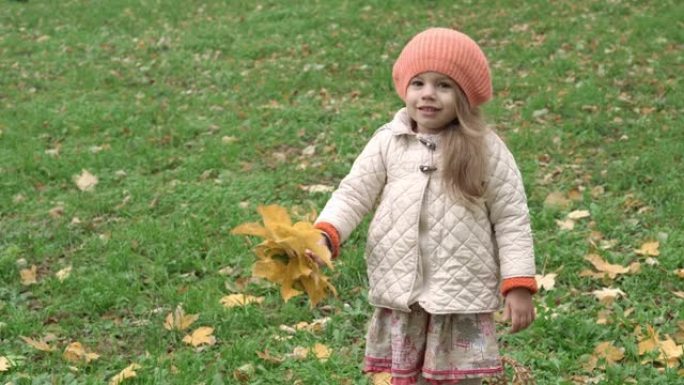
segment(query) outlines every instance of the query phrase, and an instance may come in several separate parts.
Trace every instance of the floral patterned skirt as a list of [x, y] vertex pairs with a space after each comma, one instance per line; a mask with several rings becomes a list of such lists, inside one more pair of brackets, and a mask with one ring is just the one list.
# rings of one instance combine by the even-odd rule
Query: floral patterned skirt
[[492, 314], [457, 314], [435, 315], [430, 314], [416, 304], [411, 307], [411, 313], [381, 308], [376, 308], [370, 322], [366, 340], [364, 373], [390, 372], [392, 379], [392, 385], [411, 385], [424, 383], [437, 385], [456, 384], [479, 384], [480, 378], [501, 375], [503, 368], [498, 349], [494, 323]]

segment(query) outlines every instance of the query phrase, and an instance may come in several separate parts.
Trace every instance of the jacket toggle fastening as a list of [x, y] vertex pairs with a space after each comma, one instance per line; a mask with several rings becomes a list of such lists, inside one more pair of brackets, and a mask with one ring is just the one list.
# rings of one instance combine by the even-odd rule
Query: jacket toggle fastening
[[[422, 137], [418, 137], [419, 142], [428, 148], [431, 152], [436, 150], [436, 143], [433, 142], [427, 139]], [[432, 165], [422, 165], [418, 167], [420, 171], [427, 174], [433, 172], [437, 170], [437, 167], [436, 167]], [[432, 152], [431, 154], [431, 159], [432, 157]]]

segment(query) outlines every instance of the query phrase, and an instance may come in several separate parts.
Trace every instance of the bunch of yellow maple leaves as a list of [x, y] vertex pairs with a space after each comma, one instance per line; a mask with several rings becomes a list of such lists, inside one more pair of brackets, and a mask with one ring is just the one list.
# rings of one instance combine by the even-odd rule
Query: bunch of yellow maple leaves
[[322, 236], [320, 231], [307, 221], [301, 221], [293, 223], [286, 209], [278, 205], [258, 206], [257, 211], [262, 216], [263, 225], [258, 223], [245, 223], [234, 228], [231, 234], [255, 236], [264, 240], [253, 248], [258, 259], [252, 267], [252, 276], [262, 278], [280, 285], [281, 296], [286, 302], [290, 299], [305, 292], [308, 296], [312, 307], [319, 303], [328, 293], [337, 294], [334, 286], [329, 282], [329, 278], [321, 272], [321, 267], [312, 258], [307, 255], [307, 251], [311, 251], [315, 255], [327, 266], [332, 269], [331, 254], [327, 247], [321, 243]]

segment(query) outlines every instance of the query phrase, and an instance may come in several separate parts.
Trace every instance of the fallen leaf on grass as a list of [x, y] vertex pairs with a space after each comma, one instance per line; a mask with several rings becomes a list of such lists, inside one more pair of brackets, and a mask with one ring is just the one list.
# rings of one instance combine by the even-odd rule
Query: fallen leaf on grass
[[87, 351], [80, 342], [73, 342], [67, 346], [63, 354], [64, 358], [68, 361], [75, 363], [85, 361], [85, 363], [88, 363], [99, 358], [101, 356], [96, 353]]
[[270, 363], [279, 364], [283, 362], [284, 362], [284, 358], [280, 357], [272, 356], [268, 351], [268, 350], [263, 351], [265, 352], [256, 352], [257, 356], [263, 360]]
[[672, 292], [676, 297], [684, 299], [684, 291], [672, 291]]
[[555, 283], [555, 279], [557, 275], [558, 274], [552, 273], [545, 275], [535, 275], [535, 279], [538, 287], [546, 290], [550, 290], [554, 289]]
[[243, 382], [249, 381], [251, 377], [255, 374], [255, 369], [253, 365], [251, 364], [245, 364], [233, 371], [233, 377], [237, 380]]
[[604, 304], [609, 305], [618, 297], [627, 295], [623, 291], [619, 289], [608, 288], [604, 288], [600, 290], [594, 290], [592, 293], [598, 298], [600, 302]]
[[373, 385], [391, 385], [391, 375], [392, 374], [383, 372], [381, 373], [373, 373], [371, 374], [372, 382]]
[[647, 242], [641, 245], [641, 247], [634, 252], [637, 254], [647, 256], [658, 256], [660, 255], [659, 248], [659, 243], [658, 241], [655, 241], [651, 242]]
[[178, 305], [174, 312], [168, 314], [165, 320], [164, 325], [165, 330], [177, 330], [181, 331], [186, 329], [199, 318], [199, 314], [190, 314], [186, 315], [182, 307]]
[[300, 185], [300, 188], [304, 191], [311, 193], [326, 193], [334, 191], [335, 187], [331, 186], [319, 184], [315, 184], [317, 185]]
[[[591, 372], [597, 367], [599, 360], [604, 359], [606, 364], [612, 365], [620, 361], [624, 358], [624, 348], [618, 348], [614, 346], [612, 342], [600, 342], [595, 348], [593, 353], [588, 360], [583, 366], [586, 371]], [[600, 368], [605, 369], [603, 366]]]
[[577, 210], [573, 211], [567, 215], [567, 218], [574, 220], [582, 219], [585, 218], [590, 217], [590, 212], [587, 210]]
[[133, 362], [132, 364], [125, 368], [115, 376], [110, 379], [109, 385], [118, 385], [126, 379], [138, 376], [137, 375], [136, 370], [141, 369], [141, 366]]
[[212, 335], [214, 330], [212, 327], [199, 327], [189, 335], [186, 335], [182, 341], [195, 347], [202, 345], [214, 345], [216, 342], [216, 338]]
[[50, 352], [55, 350], [55, 348], [49, 345], [45, 340], [46, 339], [36, 340], [35, 339], [28, 337], [20, 336], [20, 337], [25, 343], [34, 348], [41, 351]]
[[8, 371], [11, 366], [9, 359], [3, 356], [0, 356], [0, 372], [4, 372]]
[[229, 308], [240, 306], [244, 306], [255, 303], [259, 304], [264, 301], [264, 297], [257, 297], [249, 295], [241, 294], [232, 294], [221, 298], [220, 302], [224, 307]]
[[566, 219], [568, 220], [556, 220], [556, 224], [560, 230], [573, 230], [576, 222], [570, 219]]
[[622, 274], [630, 273], [630, 269], [621, 265], [611, 264], [607, 262], [597, 254], [588, 254], [584, 259], [590, 262], [598, 271], [607, 275], [612, 279], [616, 278], [617, 275]]
[[293, 329], [296, 330], [305, 330], [313, 333], [322, 331], [330, 320], [329, 316], [324, 318], [315, 320], [312, 323], [302, 322], [296, 324]]
[[316, 343], [313, 348], [314, 355], [315, 355], [317, 359], [321, 362], [326, 362], [328, 358], [329, 358], [331, 354], [331, 350], [325, 345], [318, 343]]
[[67, 267], [62, 269], [58, 271], [55, 275], [60, 282], [63, 282], [69, 277], [72, 270], [72, 267], [70, 266]]
[[82, 170], [81, 174], [77, 176], [74, 176], [74, 181], [78, 188], [82, 191], [93, 191], [95, 186], [98, 182], [98, 178], [90, 173], [90, 172], [86, 170]]
[[27, 269], [21, 269], [20, 272], [21, 281], [22, 285], [27, 286], [38, 283], [37, 282], [37, 269], [36, 265], [32, 265], [31, 268]]
[[684, 278], [684, 269], [678, 269], [674, 271], [676, 275], [680, 278]]
[[571, 203], [570, 199], [566, 198], [562, 192], [552, 192], [545, 198], [544, 203], [544, 207], [551, 207], [555, 208], [564, 209], [569, 207]]
[[635, 333], [639, 339], [638, 348], [639, 355], [647, 354], [655, 350], [659, 350], [659, 355], [657, 361], [670, 368], [677, 367], [679, 363], [679, 359], [684, 355], [684, 350], [682, 345], [679, 345], [668, 336], [663, 340], [660, 339], [658, 331], [654, 329], [652, 325], [647, 325], [647, 335], [644, 337], [641, 333], [641, 328], [637, 327]]

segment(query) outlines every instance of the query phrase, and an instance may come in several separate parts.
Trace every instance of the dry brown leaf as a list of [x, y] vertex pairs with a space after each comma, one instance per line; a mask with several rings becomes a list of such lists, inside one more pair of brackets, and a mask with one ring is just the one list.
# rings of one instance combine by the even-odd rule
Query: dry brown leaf
[[229, 308], [241, 306], [244, 306], [255, 303], [259, 304], [264, 301], [264, 297], [257, 297], [249, 295], [241, 294], [231, 294], [221, 298], [220, 302], [224, 307]]
[[314, 184], [316, 185], [300, 185], [300, 188], [304, 191], [314, 194], [315, 193], [326, 193], [331, 192], [335, 190], [335, 187], [333, 186], [318, 184]]
[[321, 231], [313, 227], [313, 223], [302, 221], [293, 224], [288, 213], [284, 208], [277, 205], [258, 206], [258, 211], [262, 217], [263, 225], [256, 223], [246, 223], [235, 228], [230, 232], [240, 235], [250, 235], [264, 238], [263, 242], [256, 246], [254, 250], [258, 258], [252, 268], [252, 276], [264, 278], [281, 286], [281, 297], [286, 301], [304, 292], [308, 295], [312, 307], [322, 300], [328, 292], [336, 294], [335, 289], [329, 281], [329, 278], [322, 274], [320, 266], [307, 255], [309, 250], [319, 257], [324, 264], [332, 269], [331, 255], [327, 247], [321, 243], [322, 237]]
[[535, 275], [535, 278], [537, 285], [540, 289], [542, 288], [548, 291], [554, 289], [555, 283], [555, 279], [557, 275], [556, 273], [550, 273], [546, 275]]
[[70, 275], [72, 270], [72, 266], [68, 266], [68, 267], [62, 269], [58, 271], [55, 275], [60, 282], [62, 282], [67, 279]]
[[294, 351], [287, 356], [298, 360], [303, 360], [307, 358], [309, 353], [309, 349], [300, 346], [296, 346], [293, 350]]
[[48, 213], [51, 218], [59, 218], [63, 216], [65, 212], [64, 206], [62, 205], [58, 205], [49, 210]]
[[0, 372], [5, 372], [9, 370], [11, 366], [9, 359], [3, 356], [0, 356]]
[[315, 355], [318, 360], [322, 362], [326, 362], [328, 358], [329, 358], [331, 354], [331, 350], [325, 345], [318, 343], [316, 343], [313, 348], [314, 355]]
[[371, 375], [372, 381], [372, 385], [391, 385], [391, 374], [389, 373], [384, 372], [380, 373], [372, 373]]
[[574, 229], [575, 223], [575, 221], [571, 219], [566, 219], [568, 220], [556, 220], [557, 227], [561, 230], [565, 230], [569, 231]]
[[636, 250], [635, 251], [636, 254], [647, 256], [658, 256], [660, 255], [659, 248], [660, 245], [658, 241], [653, 241], [651, 242], [647, 242], [642, 244], [640, 248]]
[[256, 352], [257, 356], [263, 360], [270, 363], [279, 364], [283, 362], [285, 358], [272, 356], [268, 351], [268, 350], [263, 351], [265, 352]]
[[189, 335], [186, 335], [182, 341], [195, 347], [202, 345], [214, 345], [216, 342], [216, 338], [212, 335], [214, 330], [212, 327], [199, 327]]
[[[330, 320], [329, 316], [324, 318], [315, 320], [311, 323], [303, 322], [298, 323], [292, 329], [293, 331], [300, 330], [305, 330], [313, 333], [322, 331]], [[286, 325], [281, 325], [284, 326]]]
[[73, 363], [77, 363], [85, 361], [85, 363], [88, 363], [99, 358], [101, 356], [96, 353], [88, 351], [84, 348], [80, 342], [73, 342], [66, 347], [63, 355], [66, 360]]
[[50, 352], [55, 350], [55, 348], [49, 345], [45, 340], [46, 339], [36, 340], [35, 339], [28, 337], [20, 336], [20, 337], [25, 343], [34, 348], [41, 351]]
[[672, 291], [672, 292], [676, 297], [684, 299], [684, 291]]
[[599, 311], [596, 323], [602, 325], [609, 324], [610, 322], [609, 318], [612, 313], [612, 311], [606, 310], [603, 310]]
[[95, 186], [98, 182], [98, 178], [90, 173], [90, 172], [84, 169], [80, 175], [74, 177], [74, 181], [79, 189], [79, 190], [84, 191], [93, 191]]
[[619, 289], [608, 288], [604, 288], [600, 290], [594, 290], [592, 293], [598, 298], [600, 302], [604, 304], [609, 305], [617, 298], [621, 296], [625, 296], [626, 295], [623, 291]]
[[583, 192], [576, 188], [571, 190], [568, 193], [568, 198], [573, 201], [581, 201], [583, 198]]
[[679, 366], [679, 360], [684, 354], [684, 350], [682, 345], [677, 345], [668, 335], [665, 340], [659, 342], [660, 354], [658, 360], [669, 368], [673, 368]]
[[684, 342], [684, 321], [678, 321], [678, 331], [675, 333], [674, 338], [675, 342], [679, 344], [683, 344]]
[[613, 345], [613, 343], [608, 341], [609, 342], [603, 342], [598, 344], [593, 352], [600, 358], [604, 358], [607, 364], [612, 364], [616, 363], [620, 361], [624, 358], [624, 348], [618, 348]]
[[255, 373], [255, 369], [253, 365], [251, 364], [246, 364], [239, 367], [235, 370], [233, 372], [233, 377], [237, 380], [241, 382], [245, 382], [250, 380], [251, 378]]
[[545, 198], [544, 205], [545, 207], [549, 207], [561, 209], [569, 208], [571, 201], [561, 192], [555, 191], [557, 192], [552, 192]]
[[601, 272], [596, 272], [592, 270], [586, 269], [582, 271], [579, 274], [580, 277], [588, 277], [596, 279], [600, 279], [604, 278], [606, 274]]
[[133, 362], [132, 364], [125, 368], [120, 372], [109, 380], [109, 385], [118, 385], [126, 379], [138, 376], [137, 375], [136, 370], [141, 369], [141, 366]]
[[165, 320], [164, 325], [165, 330], [177, 330], [181, 331], [186, 329], [199, 318], [199, 314], [190, 314], [186, 315], [182, 307], [178, 305], [174, 312], [168, 314]]
[[38, 283], [37, 282], [37, 269], [36, 265], [32, 265], [31, 268], [27, 269], [21, 269], [20, 272], [21, 281], [22, 285], [27, 286]]
[[684, 278], [684, 269], [678, 269], [674, 271], [676, 275], [680, 278]]
[[629, 272], [629, 268], [619, 265], [609, 263], [602, 259], [599, 255], [595, 254], [590, 254], [585, 256], [585, 260], [589, 261], [597, 270], [606, 274], [612, 279], [616, 278], [617, 275], [621, 274], [625, 274]]
[[590, 212], [587, 210], [577, 210], [570, 212], [567, 216], [567, 218], [574, 220], [582, 219], [585, 218], [590, 217]]

